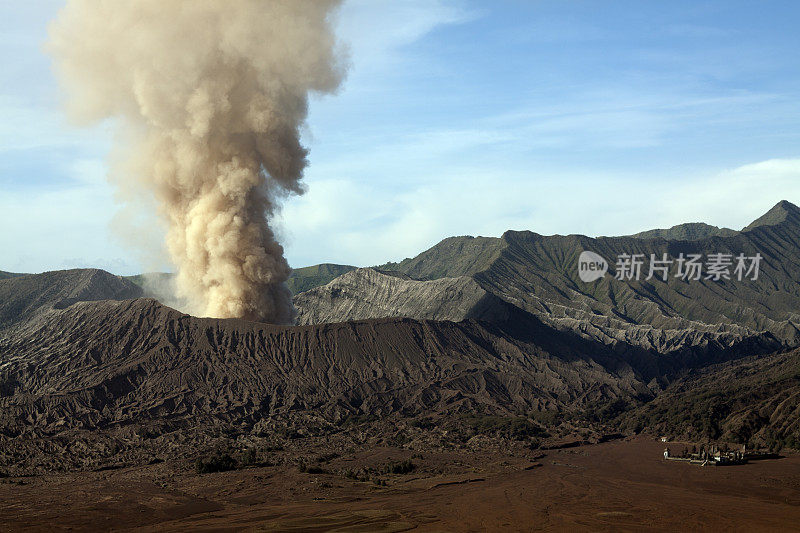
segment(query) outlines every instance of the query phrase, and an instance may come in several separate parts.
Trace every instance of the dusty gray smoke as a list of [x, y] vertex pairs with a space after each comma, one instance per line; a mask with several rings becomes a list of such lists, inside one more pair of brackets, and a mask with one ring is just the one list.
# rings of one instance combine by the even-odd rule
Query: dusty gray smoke
[[330, 93], [338, 87], [344, 75], [329, 17], [340, 2], [328, 0], [70, 0], [51, 27], [49, 47], [68, 98], [68, 108], [72, 117], [87, 124], [110, 117], [118, 118], [121, 156], [112, 160], [112, 173], [124, 200], [145, 192], [153, 195], [168, 225], [167, 248], [178, 270], [177, 285], [178, 296], [191, 302], [190, 312], [205, 316], [236, 317], [280, 323], [291, 323], [295, 315], [286, 281], [291, 271], [268, 221], [279, 201], [288, 194], [300, 194], [307, 153], [300, 141], [300, 130], [306, 119], [309, 92]]

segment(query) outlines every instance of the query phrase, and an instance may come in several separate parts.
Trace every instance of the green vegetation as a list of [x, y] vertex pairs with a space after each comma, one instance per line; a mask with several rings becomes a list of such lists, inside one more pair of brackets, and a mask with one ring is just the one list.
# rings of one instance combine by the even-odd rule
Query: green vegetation
[[800, 351], [785, 354], [750, 358], [698, 371], [670, 387], [653, 401], [618, 416], [620, 430], [637, 432], [645, 430], [671, 435], [682, 435], [698, 441], [717, 440], [757, 447], [766, 447], [774, 451], [784, 448], [800, 449], [800, 430], [792, 421], [800, 408]]
[[466, 416], [462, 420], [465, 425], [475, 434], [483, 435], [490, 434], [515, 440], [523, 440], [527, 438], [544, 438], [549, 436], [544, 428], [533, 422], [527, 418], [521, 417], [479, 416]]
[[374, 473], [374, 470], [368, 467], [363, 467], [359, 469], [348, 469], [343, 472], [343, 476], [349, 479], [362, 482], [371, 480]]
[[557, 426], [569, 417], [569, 413], [567, 413], [556, 411], [536, 411], [529, 414], [531, 419], [546, 427], [550, 427]]
[[581, 413], [575, 416], [583, 421], [606, 424], [614, 421], [624, 413], [636, 406], [629, 401], [622, 398], [617, 399], [589, 406]]
[[378, 468], [368, 467], [362, 467], [358, 469], [350, 469], [346, 470], [341, 474], [345, 477], [352, 480], [364, 482], [372, 480], [377, 485], [382, 486], [386, 486], [386, 481], [378, 476], [395, 475], [404, 475], [412, 472], [418, 467], [410, 459], [398, 461], [390, 461]]
[[405, 460], [397, 462], [391, 462], [386, 465], [383, 469], [385, 473], [390, 474], [400, 475], [407, 474], [413, 471], [417, 467], [414, 463], [409, 460]]
[[313, 465], [308, 465], [304, 463], [299, 463], [298, 468], [299, 472], [303, 473], [314, 474], [324, 474], [328, 473], [328, 471], [319, 466]]
[[366, 414], [352, 414], [345, 417], [339, 421], [338, 425], [344, 428], [347, 428], [364, 424], [372, 422], [378, 419], [378, 417], [374, 415]]
[[387, 444], [391, 446], [400, 447], [408, 443], [412, 439], [402, 430], [387, 438]]
[[432, 417], [428, 416], [424, 416], [413, 420], [410, 423], [411, 426], [424, 430], [428, 430], [433, 428], [437, 426], [437, 424]]
[[14, 375], [7, 373], [0, 373], [0, 397], [9, 396], [14, 394], [18, 385], [19, 385]]
[[260, 450], [255, 447], [250, 447], [235, 456], [230, 452], [217, 452], [213, 455], [207, 458], [198, 459], [195, 464], [196, 471], [201, 474], [227, 471], [252, 467], [262, 467], [273, 466], [273, 463], [266, 458], [267, 449]]
[[238, 465], [237, 461], [229, 454], [225, 453], [226, 454], [218, 454], [206, 459], [198, 459], [195, 465], [197, 473], [202, 474], [228, 471], [236, 469]]
[[250, 466], [255, 467], [260, 467], [273, 466], [272, 462], [265, 458], [263, 453], [259, 452], [258, 448], [252, 447], [244, 451], [238, 463], [241, 468]]

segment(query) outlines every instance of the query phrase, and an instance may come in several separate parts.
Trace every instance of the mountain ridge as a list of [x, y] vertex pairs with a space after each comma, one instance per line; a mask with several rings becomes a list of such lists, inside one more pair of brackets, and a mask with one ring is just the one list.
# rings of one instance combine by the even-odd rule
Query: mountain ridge
[[630, 235], [630, 237], [644, 239], [656, 239], [673, 240], [690, 241], [699, 240], [714, 236], [726, 237], [734, 235], [739, 232], [729, 228], [723, 228], [699, 222], [676, 225], [666, 229], [657, 229], [649, 230]]
[[[421, 282], [447, 278], [472, 277], [483, 290], [543, 320], [554, 327], [573, 331], [607, 343], [624, 342], [662, 350], [674, 348], [672, 339], [689, 338], [696, 331], [750, 335], [760, 332], [771, 333], [793, 347], [800, 337], [800, 281], [800, 217], [795, 216], [800, 210], [787, 202], [779, 202], [768, 219], [776, 221], [775, 212], [789, 214], [775, 224], [755, 224], [751, 229], [728, 236], [713, 236], [693, 241], [675, 241], [629, 237], [602, 237], [595, 239], [583, 235], [545, 236], [529, 231], [507, 231], [499, 238], [450, 237], [413, 258], [379, 267], [393, 269]], [[617, 280], [614, 258], [623, 253], [673, 257], [699, 253], [706, 257], [716, 253], [762, 255], [758, 280], [682, 280], [671, 276], [666, 280], [638, 280]], [[578, 277], [577, 258], [585, 250], [594, 251], [609, 260], [609, 275], [595, 283], [584, 283]], [[308, 296], [297, 300], [299, 308], [329, 307], [330, 301], [314, 301]], [[338, 315], [330, 310], [320, 314], [329, 320], [344, 321], [352, 316], [342, 309]], [[369, 295], [350, 286], [351, 299], [370, 299]], [[387, 316], [407, 316], [407, 310], [387, 309]], [[333, 291], [338, 281], [334, 278], [327, 292]]]
[[[610, 346], [549, 327], [528, 313], [510, 309], [510, 315], [493, 323], [468, 319], [460, 322], [403, 318], [387, 318], [301, 326], [278, 326], [234, 319], [196, 318], [171, 309], [150, 298], [97, 300], [120, 293], [115, 286], [88, 285], [108, 292], [79, 291], [84, 299], [61, 306], [43, 299], [40, 307], [0, 332], [0, 435], [51, 434], [70, 428], [96, 429], [139, 421], [210, 418], [251, 425], [265, 418], [310, 410], [332, 422], [358, 414], [481, 412], [509, 415], [521, 411], [577, 409], [592, 402], [651, 398], [684, 369], [776, 349], [771, 340], [756, 336], [725, 347], [715, 342], [662, 354], [634, 347]], [[68, 274], [61, 273], [61, 280], [72, 281]]]
[[63, 309], [78, 301], [136, 298], [143, 295], [141, 288], [122, 277], [114, 275], [100, 269], [71, 269], [7, 278], [0, 281], [0, 329], [34, 318], [42, 312], [51, 309]]
[[[592, 420], [592, 431], [657, 432], [794, 444], [800, 441], [800, 411], [797, 407], [795, 352], [787, 352], [796, 342], [800, 273], [800, 227], [788, 207], [786, 216], [729, 237], [714, 236], [699, 241], [542, 235], [524, 231], [506, 231], [501, 238], [454, 238], [388, 269], [355, 269], [294, 297], [308, 325], [279, 326], [233, 319], [196, 318], [143, 296], [143, 290], [131, 281], [96, 269], [62, 271], [0, 279], [0, 466], [24, 473], [37, 470], [32, 463], [81, 467], [88, 453], [52, 443], [69, 442], [74, 434], [93, 435], [98, 457], [108, 457], [103, 435], [117, 434], [119, 441], [141, 443], [155, 435], [163, 453], [187, 455], [207, 444], [209, 434], [243, 437], [288, 438], [293, 427], [318, 434], [343, 432], [351, 420], [396, 420], [401, 427], [430, 418], [458, 423], [462, 416], [521, 421], [539, 428], [529, 444], [536, 447], [550, 419], [559, 439]], [[758, 283], [667, 280], [616, 281], [610, 274], [594, 283], [583, 283], [577, 273], [577, 257], [587, 248], [610, 258], [619, 253], [763, 253], [765, 264]], [[698, 414], [697, 423], [679, 416], [682, 411]], [[359, 443], [362, 427], [356, 427], [348, 434]], [[330, 275], [335, 269], [322, 268], [309, 274]]]
[[800, 224], [800, 208], [788, 201], [782, 200], [765, 214], [754, 221], [743, 229], [743, 232], [752, 230], [759, 227], [780, 225], [785, 223]]

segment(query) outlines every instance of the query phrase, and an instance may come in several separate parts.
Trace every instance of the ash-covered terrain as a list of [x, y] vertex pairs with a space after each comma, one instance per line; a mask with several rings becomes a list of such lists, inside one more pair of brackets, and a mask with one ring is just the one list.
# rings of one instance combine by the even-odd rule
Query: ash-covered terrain
[[[421, 442], [428, 446], [494, 445], [508, 439], [532, 448], [649, 432], [775, 447], [798, 447], [798, 310], [800, 306], [800, 209], [785, 201], [739, 233], [696, 224], [627, 237], [542, 236], [529, 232], [507, 232], [500, 238], [451, 237], [414, 258], [373, 268], [326, 265], [297, 270], [292, 279], [300, 326], [277, 326], [243, 320], [195, 318], [151, 299], [136, 281], [97, 270], [72, 270], [29, 275], [2, 274], [0, 288], [0, 472], [15, 474], [103, 468], [202, 456], [224, 445], [240, 451], [254, 444], [337, 437], [365, 447], [378, 441]], [[610, 257], [623, 253], [661, 254], [698, 253], [763, 254], [759, 280], [615, 280], [612, 273], [594, 284], [577, 279], [577, 257], [585, 249]]]
[[[693, 224], [626, 237], [544, 236], [525, 231], [508, 231], [499, 238], [451, 237], [413, 258], [376, 267], [384, 276], [381, 281], [375, 272], [349, 273], [295, 297], [302, 323], [394, 316], [459, 320], [488, 312], [480, 306], [490, 305], [484, 294], [534, 315], [554, 328], [571, 331], [606, 344], [627, 343], [664, 353], [688, 345], [700, 345], [716, 340], [727, 345], [747, 336], [771, 334], [788, 345], [797, 345], [800, 316], [800, 209], [785, 200], [740, 232], [722, 232]], [[623, 253], [657, 257], [716, 253], [751, 256], [759, 253], [763, 258], [757, 282], [719, 279], [684, 280], [671, 275], [665, 283], [657, 276], [650, 280], [626, 280], [616, 280], [614, 259]], [[594, 251], [610, 261], [610, 275], [589, 285], [578, 278], [577, 256], [585, 250]], [[408, 276], [407, 283], [396, 281], [398, 274]], [[446, 309], [438, 300], [447, 301]]]

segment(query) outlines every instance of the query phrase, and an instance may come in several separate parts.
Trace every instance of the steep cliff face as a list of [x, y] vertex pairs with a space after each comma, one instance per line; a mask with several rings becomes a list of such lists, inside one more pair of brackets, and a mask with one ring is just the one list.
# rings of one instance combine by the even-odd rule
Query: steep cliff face
[[374, 269], [368, 268], [352, 271], [337, 278], [326, 285], [312, 289], [295, 297], [295, 304], [299, 310], [299, 324], [307, 324], [391, 317], [411, 317], [419, 319], [459, 321], [473, 319], [495, 322], [506, 320], [509, 315], [508, 304], [485, 290], [471, 277], [444, 278], [428, 281], [414, 280], [402, 274], [380, 272]]
[[[724, 343], [759, 334], [774, 336], [790, 347], [800, 343], [800, 209], [787, 202], [782, 202], [743, 231], [689, 240], [670, 240], [661, 238], [617, 237], [592, 239], [584, 236], [544, 236], [528, 231], [508, 231], [500, 239], [457, 237], [448, 239], [414, 258], [385, 266], [422, 281], [429, 281], [468, 276], [485, 292], [536, 316], [554, 327], [606, 343], [623, 342], [663, 352], [715, 340]], [[666, 281], [656, 278], [645, 280], [650, 256], [676, 258], [681, 255], [699, 254], [704, 258], [717, 253], [763, 257], [758, 279], [686, 280], [676, 277], [673, 269]], [[342, 321], [360, 315], [356, 306], [333, 305], [328, 290], [321, 290], [296, 301], [307, 322]], [[601, 280], [586, 284], [578, 278], [578, 258], [582, 251], [592, 251], [606, 258], [610, 266], [609, 273]], [[621, 254], [641, 254], [647, 261], [640, 279], [618, 280], [614, 278], [616, 258]], [[382, 309], [373, 308], [370, 316], [420, 316], [429, 310], [423, 305], [404, 305], [402, 311], [389, 301]], [[384, 279], [360, 286], [347, 282], [348, 301], [367, 299], [382, 291], [374, 285], [388, 281]]]

